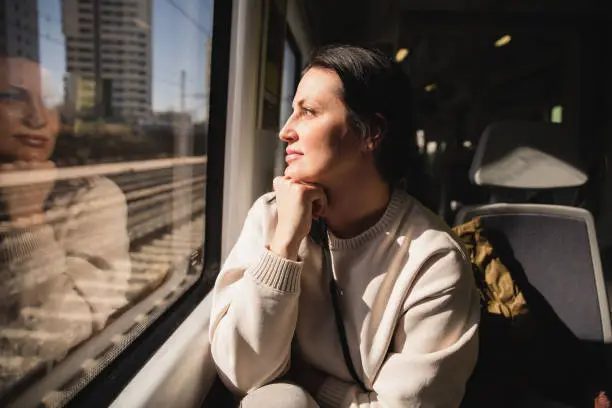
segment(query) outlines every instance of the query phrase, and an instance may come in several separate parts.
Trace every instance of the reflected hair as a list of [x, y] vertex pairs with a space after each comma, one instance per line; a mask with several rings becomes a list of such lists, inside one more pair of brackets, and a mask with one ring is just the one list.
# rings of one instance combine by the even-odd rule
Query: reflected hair
[[382, 136], [373, 151], [376, 168], [383, 179], [394, 187], [404, 187], [414, 194], [422, 180], [423, 173], [422, 160], [418, 152], [412, 121], [413, 109], [411, 86], [410, 79], [401, 66], [377, 49], [348, 45], [328, 45], [317, 50], [303, 72], [313, 68], [321, 68], [335, 71], [342, 83], [342, 99], [347, 110], [349, 124], [356, 133], [365, 140], [378, 131]]

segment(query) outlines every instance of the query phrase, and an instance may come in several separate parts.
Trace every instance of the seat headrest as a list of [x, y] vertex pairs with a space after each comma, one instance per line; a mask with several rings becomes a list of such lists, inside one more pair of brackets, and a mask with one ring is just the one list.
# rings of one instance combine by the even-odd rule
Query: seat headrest
[[520, 121], [496, 122], [488, 126], [481, 137], [469, 173], [471, 181], [476, 185], [531, 189], [544, 189], [582, 186], [588, 179], [580, 156], [578, 143], [562, 124]]

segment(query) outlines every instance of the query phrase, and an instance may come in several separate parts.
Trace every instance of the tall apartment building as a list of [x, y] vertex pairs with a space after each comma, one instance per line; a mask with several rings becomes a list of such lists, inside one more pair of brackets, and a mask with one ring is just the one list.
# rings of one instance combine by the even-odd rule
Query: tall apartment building
[[38, 62], [39, 60], [39, 38], [38, 17], [37, 0], [0, 0], [0, 56], [17, 57], [21, 57]]
[[151, 112], [151, 81], [152, 63], [151, 42], [152, 0], [62, 0], [63, 27], [66, 40], [66, 65], [67, 71], [66, 98], [68, 103], [75, 104], [81, 97], [73, 93], [83, 88], [74, 84], [92, 83], [94, 88], [93, 114], [98, 117], [118, 117], [129, 120], [135, 120], [149, 116]]

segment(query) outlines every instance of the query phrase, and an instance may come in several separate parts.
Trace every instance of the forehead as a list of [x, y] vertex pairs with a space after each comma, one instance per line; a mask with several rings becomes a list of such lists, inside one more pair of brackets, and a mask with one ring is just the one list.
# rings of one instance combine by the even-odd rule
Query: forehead
[[39, 89], [41, 86], [41, 69], [40, 65], [32, 61], [22, 58], [0, 58], [0, 86], [5, 86], [10, 85], [26, 87], [32, 89]]
[[303, 76], [298, 86], [295, 96], [295, 101], [298, 102], [302, 100], [314, 100], [321, 103], [340, 101], [342, 93], [342, 82], [336, 73], [332, 70], [315, 67], [308, 70]]

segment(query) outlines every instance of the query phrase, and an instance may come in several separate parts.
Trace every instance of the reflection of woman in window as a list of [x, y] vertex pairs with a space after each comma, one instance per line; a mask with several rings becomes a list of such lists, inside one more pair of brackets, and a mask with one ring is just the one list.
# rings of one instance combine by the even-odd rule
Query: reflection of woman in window
[[130, 270], [126, 224], [127, 211], [124, 195], [114, 183], [102, 176], [52, 182], [27, 183], [20, 185], [10, 181], [33, 174], [33, 170], [45, 170], [49, 175], [55, 172], [54, 164], [49, 161], [59, 129], [59, 116], [53, 100], [54, 94], [42, 76], [39, 64], [20, 58], [0, 58], [0, 340], [0, 357], [19, 357], [15, 359], [0, 359], [4, 362], [14, 362], [15, 366], [0, 367], [0, 390], [37, 363], [62, 358], [69, 349], [105, 326], [110, 315], [126, 304], [126, 289]]
[[[293, 102], [293, 113], [279, 134], [288, 143], [285, 175], [274, 180], [274, 193], [264, 195], [252, 206], [241, 234], [218, 278], [215, 286], [210, 332], [213, 356], [222, 379], [237, 394], [246, 395], [241, 405], [252, 407], [458, 407], [476, 360], [479, 299], [467, 257], [444, 223], [401, 189], [411, 153], [409, 82], [398, 66], [382, 54], [356, 47], [338, 46], [325, 49], [314, 57], [301, 80]], [[308, 236], [315, 218], [325, 221], [315, 223], [315, 234]], [[409, 184], [420, 180], [408, 179]]]

